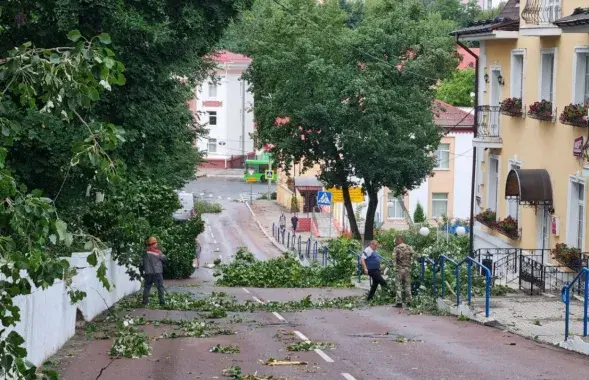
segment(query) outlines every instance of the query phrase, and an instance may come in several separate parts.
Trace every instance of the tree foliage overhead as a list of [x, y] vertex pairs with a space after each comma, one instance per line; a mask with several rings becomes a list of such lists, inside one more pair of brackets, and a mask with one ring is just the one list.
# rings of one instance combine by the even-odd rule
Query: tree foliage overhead
[[[126, 67], [126, 86], [116, 89], [86, 112], [89, 118], [111, 123], [125, 129], [127, 143], [117, 148], [113, 155], [124, 164], [128, 179], [152, 179], [177, 188], [193, 176], [200, 155], [193, 147], [194, 138], [202, 132], [185, 102], [194, 97], [194, 85], [205, 78], [213, 64], [206, 57], [215, 45], [227, 26], [243, 7], [249, 5], [249, 0], [168, 1], [92, 0], [81, 2], [77, 0], [41, 0], [36, 2], [24, 1], [11, 1], [2, 3], [0, 47], [4, 52], [28, 40], [41, 46], [61, 46], [68, 31], [78, 29], [85, 35], [96, 35], [107, 31], [112, 39], [112, 47]], [[62, 180], [68, 175], [68, 180], [61, 193], [64, 203], [78, 198], [94, 175], [94, 171], [77, 168], [67, 174], [67, 158], [75, 141], [80, 137], [75, 130], [58, 119], [31, 112], [26, 115], [27, 122], [34, 126], [34, 132], [21, 137], [12, 148], [17, 153], [11, 160], [16, 172], [27, 184], [44, 190], [52, 198], [60, 191]], [[48, 124], [62, 128], [42, 128]]]
[[475, 70], [468, 68], [461, 70], [456, 70], [451, 79], [443, 80], [436, 93], [436, 98], [450, 104], [456, 106], [473, 106], [473, 98], [470, 94], [474, 92], [475, 74]]
[[434, 163], [431, 153], [437, 146], [441, 135], [432, 118], [433, 86], [439, 78], [446, 78], [457, 65], [453, 41], [448, 35], [453, 25], [440, 19], [439, 15], [429, 14], [419, 2], [390, 0], [365, 2], [362, 19], [352, 28], [348, 26], [349, 14], [342, 9], [338, 1], [326, 1], [319, 5], [313, 0], [297, 1], [280, 0], [281, 7], [270, 0], [256, 2], [250, 16], [244, 18], [241, 31], [243, 50], [254, 59], [248, 74], [255, 98], [255, 114], [259, 143], [273, 145], [272, 153], [287, 166], [290, 162], [302, 160], [306, 168], [321, 163], [320, 179], [328, 185], [342, 187], [352, 230], [356, 224], [347, 192], [348, 185], [361, 184], [369, 196], [365, 238], [370, 239], [379, 188], [386, 186], [397, 194], [417, 187], [431, 171]]

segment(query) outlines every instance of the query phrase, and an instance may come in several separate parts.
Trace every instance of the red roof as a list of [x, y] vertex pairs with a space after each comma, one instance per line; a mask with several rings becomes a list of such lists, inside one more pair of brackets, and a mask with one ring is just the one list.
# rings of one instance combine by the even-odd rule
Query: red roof
[[224, 50], [218, 51], [220, 52], [213, 53], [212, 58], [218, 63], [251, 63], [252, 59], [244, 55]]
[[432, 107], [432, 111], [434, 114], [434, 121], [438, 126], [446, 128], [458, 128], [463, 130], [469, 128], [473, 128], [474, 120], [474, 116], [456, 107], [436, 99]]
[[[458, 53], [461, 57], [461, 61], [458, 66], [457, 68], [460, 70], [470, 67], [474, 69], [475, 67], [476, 62], [474, 57], [469, 54], [466, 50], [459, 46], [457, 52], [458, 50]], [[479, 55], [479, 48], [470, 48], [471, 51], [477, 55]]]

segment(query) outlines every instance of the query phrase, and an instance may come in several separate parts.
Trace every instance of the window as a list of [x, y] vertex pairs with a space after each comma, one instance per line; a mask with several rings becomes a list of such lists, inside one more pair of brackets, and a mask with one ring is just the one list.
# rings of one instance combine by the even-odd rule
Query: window
[[217, 112], [215, 111], [208, 111], [209, 123], [207, 123], [211, 126], [216, 126], [217, 124]]
[[575, 65], [573, 79], [573, 87], [574, 91], [573, 96], [573, 103], [578, 104], [582, 104], [589, 101], [589, 48], [577, 48], [575, 56]]
[[584, 249], [585, 211], [585, 184], [583, 178], [571, 177], [571, 181], [569, 187], [569, 206], [567, 222], [568, 229], [567, 241], [568, 245], [576, 247], [582, 250]]
[[400, 219], [404, 218], [404, 214], [403, 211], [402, 206], [397, 197], [393, 196], [395, 195], [391, 193], [389, 193], [388, 198], [388, 219]]
[[487, 208], [493, 211], [497, 211], [498, 196], [499, 178], [499, 162], [498, 158], [494, 157], [489, 157], [488, 177], [487, 200]]
[[[519, 200], [516, 196], [512, 198], [507, 200], [508, 206], [508, 216], [510, 216], [514, 219], [519, 222]], [[513, 170], [517, 170], [521, 169], [521, 162], [518, 162], [510, 160], [510, 171]]]
[[542, 56], [541, 65], [541, 75], [540, 79], [541, 83], [540, 90], [540, 100], [546, 100], [552, 102], [554, 106], [554, 75], [555, 53], [553, 49], [542, 51], [541, 58]]
[[209, 82], [208, 85], [208, 91], [209, 97], [214, 98], [218, 97], [217, 96], [217, 84], [212, 82]]
[[519, 98], [523, 98], [523, 90], [524, 68], [524, 54], [523, 50], [513, 50], [512, 53], [512, 59], [511, 82], [511, 97]]
[[440, 217], [447, 216], [448, 202], [448, 193], [432, 193], [432, 217]]
[[209, 138], [208, 143], [208, 153], [216, 153], [217, 151], [217, 139], [211, 138]]
[[436, 160], [436, 169], [449, 169], [450, 149], [450, 144], [446, 143], [442, 144], [440, 144], [435, 152]]

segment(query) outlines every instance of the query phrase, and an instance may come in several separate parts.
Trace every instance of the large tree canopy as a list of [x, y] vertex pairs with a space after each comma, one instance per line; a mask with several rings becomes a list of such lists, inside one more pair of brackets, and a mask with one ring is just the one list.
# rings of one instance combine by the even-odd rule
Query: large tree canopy
[[254, 92], [258, 139], [261, 144], [271, 144], [273, 153], [284, 163], [303, 160], [306, 167], [319, 163], [322, 167], [320, 179], [328, 184], [342, 187], [353, 233], [356, 223], [346, 187], [358, 183], [362, 184], [370, 199], [366, 222], [365, 238], [371, 239], [373, 219], [377, 204], [377, 192], [384, 185], [401, 194], [418, 186], [431, 171], [434, 163], [431, 153], [437, 146], [441, 135], [432, 119], [433, 86], [438, 79], [448, 77], [457, 64], [452, 38], [447, 36], [453, 25], [440, 19], [438, 14], [429, 14], [419, 2], [393, 0], [365, 2], [361, 20], [349, 27], [350, 13], [343, 10], [339, 1], [326, 1], [319, 4], [312, 0], [298, 1], [281, 0], [279, 6], [272, 1], [260, 0], [243, 19], [240, 32], [243, 50], [254, 59], [248, 74]]
[[[116, 89], [86, 112], [88, 118], [110, 122], [124, 129], [127, 142], [113, 152], [112, 157], [120, 160], [126, 169], [125, 176], [129, 179], [151, 179], [177, 188], [193, 176], [200, 154], [192, 147], [196, 135], [202, 133], [185, 103], [193, 97], [195, 84], [206, 77], [213, 64], [205, 58], [214, 47], [227, 26], [249, 0], [155, 1], [112, 0], [42, 0], [36, 1], [10, 1], [2, 4], [0, 46], [4, 52], [28, 40], [39, 46], [61, 46], [68, 31], [78, 29], [85, 35], [94, 35], [107, 31], [112, 39], [112, 48], [126, 67], [126, 85]], [[17, 141], [12, 149], [11, 163], [20, 178], [29, 186], [42, 189], [52, 198], [60, 192], [60, 200], [67, 205], [78, 200], [85, 191], [88, 181], [94, 179], [94, 171], [78, 167], [70, 170], [68, 163], [73, 144], [80, 136], [78, 131], [55, 117], [42, 116], [31, 110], [25, 119], [31, 130]], [[68, 179], [63, 189], [61, 184], [66, 175]], [[96, 180], [92, 186], [102, 186]], [[56, 128], [44, 128], [49, 124]]]

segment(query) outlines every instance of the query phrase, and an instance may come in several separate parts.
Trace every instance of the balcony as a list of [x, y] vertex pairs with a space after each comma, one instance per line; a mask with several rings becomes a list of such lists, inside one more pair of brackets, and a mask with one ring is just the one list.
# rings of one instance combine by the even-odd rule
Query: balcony
[[477, 117], [477, 137], [473, 139], [473, 145], [482, 148], [502, 148], [502, 142], [500, 126], [500, 106], [481, 105], [476, 107]]
[[553, 22], [561, 18], [562, 8], [561, 10], [560, 0], [526, 0], [526, 4], [521, 14], [521, 18], [525, 21], [526, 25], [522, 25], [520, 28], [520, 36], [558, 36], [562, 34], [562, 29]]

